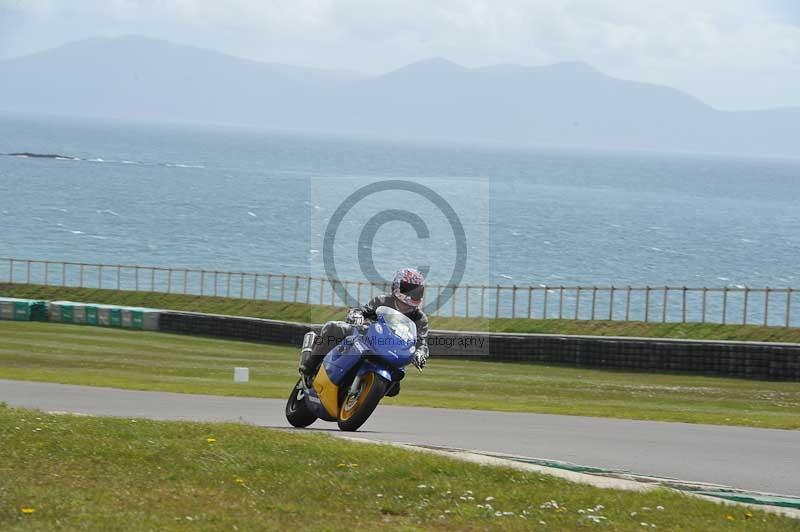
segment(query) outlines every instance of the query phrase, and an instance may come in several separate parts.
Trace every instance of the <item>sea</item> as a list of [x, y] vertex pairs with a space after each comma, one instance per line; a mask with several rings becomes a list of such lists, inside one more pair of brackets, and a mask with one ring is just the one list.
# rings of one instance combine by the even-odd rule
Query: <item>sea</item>
[[[326, 255], [335, 252], [336, 275], [353, 280], [377, 274], [388, 279], [397, 267], [421, 265], [435, 282], [451, 280], [460, 260], [467, 263], [457, 280], [474, 284], [756, 287], [800, 287], [800, 160], [738, 158], [709, 155], [593, 151], [542, 147], [480, 146], [282, 132], [217, 125], [161, 124], [3, 113], [0, 122], [0, 257], [311, 275], [327, 272]], [[345, 212], [335, 244], [325, 247], [334, 213]], [[352, 198], [374, 183], [389, 183], [374, 197]], [[409, 190], [403, 183], [421, 185], [423, 192]], [[35, 157], [15, 152], [59, 157]]]

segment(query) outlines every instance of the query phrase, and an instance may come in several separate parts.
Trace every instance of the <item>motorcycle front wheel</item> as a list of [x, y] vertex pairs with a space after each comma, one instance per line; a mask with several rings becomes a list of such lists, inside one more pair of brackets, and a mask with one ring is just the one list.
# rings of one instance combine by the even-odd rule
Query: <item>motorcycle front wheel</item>
[[305, 390], [300, 379], [293, 389], [291, 394], [287, 402], [285, 411], [287, 419], [292, 426], [302, 428], [309, 426], [318, 418], [309, 408], [305, 399]]
[[373, 412], [384, 395], [389, 384], [385, 379], [374, 373], [367, 373], [361, 377], [359, 386], [355, 393], [348, 392], [344, 399], [340, 408], [338, 424], [341, 431], [355, 431], [365, 422]]

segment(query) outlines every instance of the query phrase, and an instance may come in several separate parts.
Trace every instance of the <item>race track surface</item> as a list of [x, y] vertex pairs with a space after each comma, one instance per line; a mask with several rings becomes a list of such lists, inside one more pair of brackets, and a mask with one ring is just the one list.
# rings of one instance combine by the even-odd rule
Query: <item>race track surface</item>
[[[356, 435], [363, 438], [401, 443], [443, 446], [564, 461], [582, 465], [692, 481], [716, 483], [743, 489], [800, 496], [800, 431], [749, 428], [568, 416], [388, 406], [380, 406]], [[170, 420], [241, 421], [267, 427], [289, 428], [284, 416], [284, 400], [225, 397], [137, 391], [31, 382], [0, 380], [0, 400], [12, 406], [100, 415]], [[339, 435], [335, 424], [318, 421], [308, 429]]]

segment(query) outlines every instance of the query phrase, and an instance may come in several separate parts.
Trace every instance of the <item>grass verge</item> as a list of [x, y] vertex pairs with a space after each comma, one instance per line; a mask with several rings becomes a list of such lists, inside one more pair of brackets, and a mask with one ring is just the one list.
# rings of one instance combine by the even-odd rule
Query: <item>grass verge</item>
[[543, 475], [465, 463], [450, 459], [388, 447], [348, 442], [317, 434], [270, 430], [238, 424], [210, 424], [54, 415], [32, 410], [9, 409], [0, 404], [0, 530], [184, 530], [188, 529], [219, 530], [360, 529], [454, 530], [477, 529], [508, 530], [534, 529], [573, 530], [602, 525], [617, 530], [717, 530], [731, 528], [759, 531], [798, 531], [800, 523], [792, 519], [738, 507], [726, 507], [666, 490], [638, 493], [594, 488]]
[[[433, 358], [422, 374], [410, 372], [398, 397], [384, 399], [384, 404], [529, 412], [792, 429], [800, 429], [800, 383], [770, 382], [669, 374], [665, 375], [576, 368]], [[238, 396], [285, 398], [297, 377], [297, 348], [159, 333], [51, 323], [0, 322], [0, 378], [115, 387], [120, 388]], [[250, 367], [251, 382], [234, 385], [231, 377], [235, 366]]]
[[[656, 323], [605, 321], [547, 320], [431, 317], [431, 327], [437, 329], [506, 332], [612, 336], [627, 336], [781, 342], [800, 343], [800, 328], [791, 328], [691, 323]], [[338, 307], [217, 297], [76, 288], [52, 287], [37, 285], [7, 285], [0, 285], [0, 296], [54, 300], [55, 299], [211, 313], [255, 317], [312, 323], [321, 323], [333, 319], [343, 319], [344, 310]]]

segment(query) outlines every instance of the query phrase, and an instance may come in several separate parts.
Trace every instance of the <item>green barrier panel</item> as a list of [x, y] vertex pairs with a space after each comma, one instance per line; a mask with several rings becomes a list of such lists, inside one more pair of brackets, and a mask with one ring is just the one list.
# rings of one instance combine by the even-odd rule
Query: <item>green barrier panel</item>
[[131, 315], [132, 321], [131, 326], [135, 329], [143, 329], [144, 327], [143, 312], [134, 310], [135, 311], [131, 311]]
[[30, 316], [31, 312], [30, 303], [21, 301], [16, 301], [18, 302], [14, 302], [14, 321], [30, 321]]
[[90, 325], [99, 325], [98, 312], [98, 308], [95, 306], [86, 306], [86, 323]]
[[46, 301], [37, 300], [12, 298], [0, 298], [0, 319], [4, 320], [25, 321], [35, 320], [40, 321], [46, 319], [47, 315]]
[[31, 307], [30, 319], [33, 321], [47, 321], [48, 318], [47, 313], [48, 309], [46, 301], [33, 301]]
[[97, 313], [98, 325], [103, 326], [111, 326], [110, 315], [110, 308], [106, 307], [97, 307]]
[[122, 309], [118, 308], [109, 308], [110, 320], [110, 326], [115, 327], [122, 327]]
[[73, 323], [74, 319], [74, 309], [72, 305], [68, 304], [60, 304], [61, 314], [61, 322], [66, 323]]

